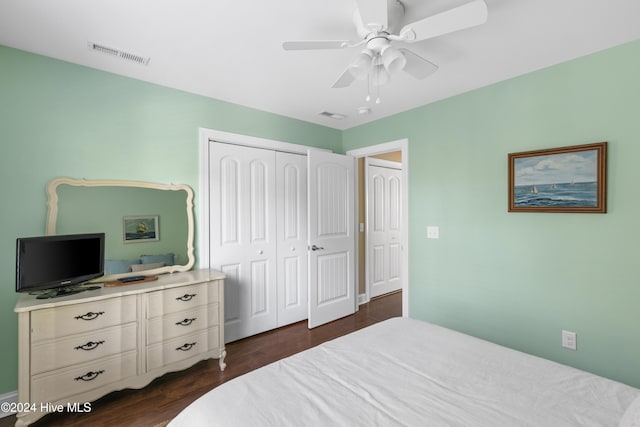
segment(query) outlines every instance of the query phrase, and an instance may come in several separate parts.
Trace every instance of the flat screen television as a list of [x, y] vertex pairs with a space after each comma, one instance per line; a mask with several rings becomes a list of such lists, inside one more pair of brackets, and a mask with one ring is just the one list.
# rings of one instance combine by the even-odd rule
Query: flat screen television
[[65, 295], [78, 292], [86, 289], [73, 286], [104, 275], [104, 255], [105, 233], [93, 233], [89, 234], [59, 235], [17, 238], [16, 265], [16, 292], [33, 292], [50, 290], [41, 294], [42, 298]]

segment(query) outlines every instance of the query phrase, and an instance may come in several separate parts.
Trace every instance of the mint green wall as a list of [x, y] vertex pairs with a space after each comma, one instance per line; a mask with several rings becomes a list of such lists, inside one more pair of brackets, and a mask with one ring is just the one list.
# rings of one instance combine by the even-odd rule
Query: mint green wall
[[[410, 257], [410, 316], [451, 327], [505, 345], [603, 375], [640, 387], [640, 275], [639, 271], [640, 211], [640, 41], [618, 47], [471, 92], [343, 132], [343, 143], [345, 150], [405, 138], [409, 139]], [[609, 141], [608, 214], [507, 213], [507, 153], [597, 142]], [[578, 352], [561, 348], [561, 329], [577, 332]], [[426, 240], [426, 225], [440, 226], [440, 240]]]
[[17, 298], [15, 291], [15, 237], [44, 234], [46, 210], [45, 184], [51, 179], [60, 176], [93, 179], [126, 179], [191, 185], [198, 199], [198, 129], [202, 127], [341, 151], [341, 133], [336, 130], [118, 76], [0, 46], [0, 180], [4, 184], [0, 191], [0, 320], [0, 367], [0, 394], [17, 389], [17, 317], [12, 311]]

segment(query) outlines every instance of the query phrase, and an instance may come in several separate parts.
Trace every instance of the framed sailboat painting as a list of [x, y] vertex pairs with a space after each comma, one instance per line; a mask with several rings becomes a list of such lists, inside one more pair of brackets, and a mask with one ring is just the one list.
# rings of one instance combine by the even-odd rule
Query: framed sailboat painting
[[123, 217], [123, 237], [124, 243], [133, 243], [140, 242], [159, 241], [158, 215], [148, 215], [146, 216], [127, 216]]
[[582, 213], [606, 213], [606, 164], [607, 142], [515, 153], [509, 153], [509, 212], [559, 212]]

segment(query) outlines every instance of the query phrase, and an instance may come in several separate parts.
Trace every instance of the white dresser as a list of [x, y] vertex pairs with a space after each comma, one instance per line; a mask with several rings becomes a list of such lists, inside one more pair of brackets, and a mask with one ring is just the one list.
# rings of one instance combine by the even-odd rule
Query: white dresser
[[95, 290], [59, 298], [40, 300], [28, 295], [21, 296], [14, 309], [19, 315], [19, 405], [25, 410], [17, 414], [17, 425], [28, 425], [44, 415], [61, 407], [82, 410], [84, 405], [110, 392], [127, 388], [141, 388], [163, 374], [188, 368], [200, 360], [218, 358], [221, 371], [225, 368], [223, 286], [224, 275], [214, 270], [196, 270], [163, 275], [156, 281]]

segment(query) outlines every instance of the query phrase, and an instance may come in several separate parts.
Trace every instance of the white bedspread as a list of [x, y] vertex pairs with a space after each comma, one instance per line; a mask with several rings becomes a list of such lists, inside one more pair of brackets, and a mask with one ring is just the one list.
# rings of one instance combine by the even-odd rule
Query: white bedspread
[[222, 426], [459, 426], [513, 427], [522, 426], [556, 427], [567, 426], [617, 426], [625, 411], [639, 394], [640, 390], [575, 369], [503, 347], [431, 324], [406, 318], [394, 318], [297, 354], [232, 380], [212, 390], [190, 405], [170, 423], [169, 427]]

